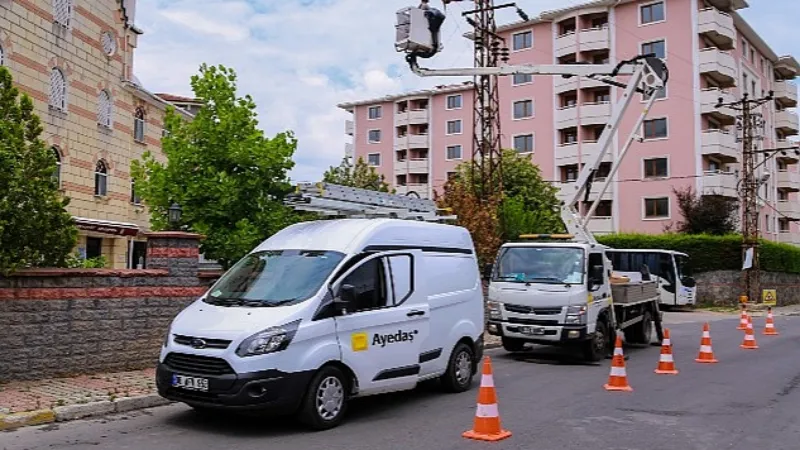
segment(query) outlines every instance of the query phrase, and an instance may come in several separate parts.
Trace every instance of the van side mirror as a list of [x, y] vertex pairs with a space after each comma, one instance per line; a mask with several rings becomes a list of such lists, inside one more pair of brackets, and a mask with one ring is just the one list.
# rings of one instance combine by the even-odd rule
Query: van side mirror
[[337, 310], [341, 312], [347, 309], [354, 304], [356, 300], [355, 287], [349, 284], [344, 284], [340, 286], [338, 294], [334, 301]]
[[491, 278], [492, 273], [493, 269], [493, 263], [488, 263], [484, 264], [483, 272], [483, 276], [485, 280], [490, 280]]
[[684, 286], [688, 288], [694, 288], [696, 285], [696, 280], [692, 277], [686, 277], [681, 280], [681, 281]]

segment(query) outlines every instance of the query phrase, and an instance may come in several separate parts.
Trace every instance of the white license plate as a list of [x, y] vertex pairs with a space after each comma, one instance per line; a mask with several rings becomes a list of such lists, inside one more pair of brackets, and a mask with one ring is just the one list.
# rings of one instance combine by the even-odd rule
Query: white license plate
[[209, 388], [209, 383], [208, 379], [204, 378], [185, 376], [183, 375], [173, 374], [172, 379], [172, 386], [184, 389], [191, 390], [207, 392]]

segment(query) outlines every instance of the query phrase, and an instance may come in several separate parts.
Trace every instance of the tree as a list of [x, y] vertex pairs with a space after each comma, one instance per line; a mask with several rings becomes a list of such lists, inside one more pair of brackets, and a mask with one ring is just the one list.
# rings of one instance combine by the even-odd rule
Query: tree
[[714, 195], [706, 195], [698, 196], [691, 186], [681, 189], [673, 188], [683, 220], [679, 221], [676, 228], [678, 232], [689, 234], [699, 234], [722, 235], [733, 233], [737, 231], [739, 205], [737, 199]]
[[523, 233], [555, 233], [563, 231], [564, 227], [559, 214], [559, 202], [556, 195], [557, 189], [542, 178], [540, 170], [528, 156], [521, 155], [512, 149], [502, 151], [502, 181], [504, 188], [503, 196], [492, 198], [482, 206], [476, 194], [480, 194], [478, 184], [480, 173], [471, 162], [462, 163], [456, 169], [456, 175], [446, 183], [443, 196], [439, 200], [442, 206], [451, 208], [458, 217], [458, 223], [471, 231], [481, 262], [491, 262], [503, 241], [516, 239]]
[[324, 174], [323, 181], [329, 183], [384, 192], [390, 192], [389, 186], [385, 181], [385, 177], [377, 172], [375, 168], [367, 164], [360, 156], [353, 166], [349, 157], [344, 157], [338, 167], [331, 166]]
[[162, 141], [162, 148], [167, 160], [166, 164], [160, 162], [148, 151], [143, 156], [143, 161], [133, 161], [132, 168], [136, 188], [152, 213], [153, 229], [167, 229], [167, 208], [176, 201], [183, 209], [180, 227], [206, 235], [200, 250], [209, 258], [216, 259], [225, 269], [238, 260], [263, 240], [301, 217], [283, 205], [283, 197], [292, 191], [287, 174], [294, 164], [291, 159], [296, 149], [297, 142], [291, 131], [282, 132], [268, 139], [258, 127], [256, 106], [249, 95], [237, 96], [237, 76], [232, 68], [202, 64], [198, 75], [191, 76], [191, 85], [195, 97], [201, 99], [202, 107], [191, 121], [186, 121], [172, 108], [168, 109], [165, 119], [166, 134]]
[[70, 214], [65, 210], [70, 200], [60, 195], [55, 175], [57, 166], [53, 153], [40, 138], [43, 129], [39, 118], [35, 115], [33, 101], [26, 95], [20, 96], [18, 89], [13, 86], [10, 72], [0, 65], [0, 168], [0, 269], [0, 273], [7, 275], [17, 269], [32, 266], [64, 266], [67, 257], [77, 242], [77, 229]]

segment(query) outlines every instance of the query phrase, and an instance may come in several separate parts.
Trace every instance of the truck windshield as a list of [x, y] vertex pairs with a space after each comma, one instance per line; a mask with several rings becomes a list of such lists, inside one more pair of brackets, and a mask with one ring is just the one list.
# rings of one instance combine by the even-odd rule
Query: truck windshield
[[243, 306], [262, 307], [277, 306], [306, 300], [317, 292], [322, 284], [342, 260], [345, 255], [339, 252], [298, 250], [279, 250], [258, 252], [247, 255], [222, 276], [204, 300], [207, 303], [228, 306]]
[[493, 281], [503, 281], [533, 283], [564, 284], [582, 284], [584, 280], [584, 251], [580, 248], [546, 247], [507, 247], [502, 250], [499, 256], [496, 273], [494, 274]]

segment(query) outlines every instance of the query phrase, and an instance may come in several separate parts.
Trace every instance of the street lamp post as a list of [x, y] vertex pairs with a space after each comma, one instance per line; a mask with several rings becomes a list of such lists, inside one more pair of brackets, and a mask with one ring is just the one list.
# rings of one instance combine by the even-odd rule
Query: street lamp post
[[179, 224], [181, 219], [182, 213], [182, 207], [177, 203], [173, 202], [173, 203], [168, 209], [168, 219], [169, 225], [171, 230], [177, 230]]

